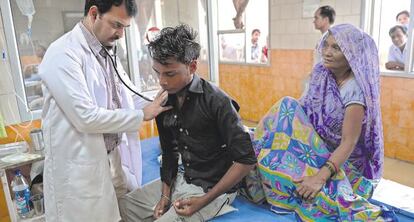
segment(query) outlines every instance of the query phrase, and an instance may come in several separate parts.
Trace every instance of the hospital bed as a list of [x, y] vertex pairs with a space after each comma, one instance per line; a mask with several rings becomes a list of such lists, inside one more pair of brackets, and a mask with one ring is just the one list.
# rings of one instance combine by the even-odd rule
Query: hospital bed
[[[271, 212], [268, 205], [257, 205], [250, 202], [239, 195], [233, 203], [233, 206], [239, 210], [216, 218], [211, 221], [218, 222], [249, 222], [253, 221], [258, 222], [279, 221], [288, 222], [293, 222], [297, 221], [294, 214], [280, 215]], [[143, 183], [144, 185], [158, 179], [160, 174], [159, 165], [157, 158], [161, 151], [158, 137], [153, 137], [153, 138], [142, 140], [141, 144], [143, 159]], [[405, 210], [388, 205], [376, 200], [371, 201], [377, 204], [384, 205], [390, 208], [394, 209], [400, 222], [407, 222], [411, 221], [414, 222], [414, 212], [410, 212]]]

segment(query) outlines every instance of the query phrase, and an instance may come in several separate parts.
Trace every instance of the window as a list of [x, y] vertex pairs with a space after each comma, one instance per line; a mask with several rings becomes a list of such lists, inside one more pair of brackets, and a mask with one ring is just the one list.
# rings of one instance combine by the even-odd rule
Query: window
[[138, 65], [136, 73], [139, 74], [135, 76], [140, 80], [135, 79], [135, 83], [141, 88], [141, 91], [152, 91], [160, 89], [156, 73], [152, 69], [152, 61], [148, 53], [147, 45], [149, 40], [155, 36], [158, 31], [165, 27], [170, 26], [174, 27], [182, 23], [188, 24], [197, 31], [198, 35], [197, 41], [201, 44], [201, 51], [199, 60], [197, 73], [205, 79], [210, 81], [208, 46], [206, 0], [136, 0], [139, 10], [135, 19], [136, 26], [136, 30], [132, 30], [132, 37], [137, 47], [132, 47], [133, 53], [137, 55]]
[[414, 77], [413, 66], [410, 58], [413, 52], [412, 47], [412, 36], [413, 24], [412, 19], [408, 15], [414, 5], [414, 0], [382, 0], [378, 1], [367, 1], [366, 8], [373, 8], [371, 27], [372, 35], [376, 41], [378, 46], [380, 62], [381, 73], [388, 75], [410, 76]]
[[219, 58], [221, 62], [259, 64], [268, 64], [269, 32], [269, 5], [268, 0], [240, 0], [236, 1], [230, 0], [217, 0], [218, 26]]
[[[3, 15], [5, 30], [13, 30], [5, 32], [8, 46], [7, 50], [9, 56], [15, 91], [18, 97], [18, 104], [21, 120], [26, 121], [36, 118], [40, 118], [43, 101], [40, 78], [38, 74], [38, 66], [41, 62], [44, 54], [51, 43], [73, 28], [83, 17], [83, 1], [67, 1], [63, 0], [47, 1], [19, 0], [12, 0], [8, 1], [1, 1], [1, 8], [4, 13]], [[128, 72], [129, 68], [125, 37], [122, 39], [118, 40], [117, 54], [123, 64], [124, 68]]]

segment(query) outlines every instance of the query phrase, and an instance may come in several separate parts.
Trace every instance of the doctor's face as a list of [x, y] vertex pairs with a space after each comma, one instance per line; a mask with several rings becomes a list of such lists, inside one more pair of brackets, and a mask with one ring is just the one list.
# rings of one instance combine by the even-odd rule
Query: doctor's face
[[195, 60], [188, 65], [181, 63], [172, 58], [167, 60], [167, 64], [162, 64], [157, 61], [153, 60], [153, 70], [157, 73], [159, 80], [160, 86], [170, 94], [175, 94], [181, 90], [190, 83], [195, 72], [197, 67], [197, 61]]
[[97, 14], [94, 19], [93, 31], [97, 38], [104, 46], [109, 47], [113, 47], [116, 41], [124, 36], [125, 28], [129, 27], [131, 18], [127, 13], [125, 6], [123, 4], [119, 6], [112, 6], [110, 10], [103, 14]]

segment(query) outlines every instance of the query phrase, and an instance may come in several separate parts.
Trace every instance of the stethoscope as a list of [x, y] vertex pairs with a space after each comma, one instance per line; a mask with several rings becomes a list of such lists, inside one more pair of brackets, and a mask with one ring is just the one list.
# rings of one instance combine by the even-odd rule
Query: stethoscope
[[117, 68], [116, 56], [117, 46], [117, 40], [115, 40], [114, 48], [114, 52], [113, 54], [114, 58], [112, 58], [112, 56], [104, 45], [99, 41], [94, 32], [94, 28], [92, 27], [91, 33], [104, 50], [107, 55], [108, 58], [109, 56], [112, 65], [119, 79], [125, 87], [133, 93], [145, 100], [151, 102], [155, 101], [154, 100], [147, 97], [133, 89], [127, 84], [126, 83], [121, 76]]
[[133, 89], [124, 81], [119, 72], [117, 68], [116, 55], [117, 46], [117, 42], [115, 42], [114, 51], [113, 56], [114, 54], [114, 58], [112, 58], [112, 56], [106, 48], [106, 47], [102, 45], [102, 47], [107, 55], [110, 59], [112, 65], [119, 79], [125, 87], [133, 93], [137, 95], [143, 99], [147, 101], [151, 102], [154, 100], [147, 97]]

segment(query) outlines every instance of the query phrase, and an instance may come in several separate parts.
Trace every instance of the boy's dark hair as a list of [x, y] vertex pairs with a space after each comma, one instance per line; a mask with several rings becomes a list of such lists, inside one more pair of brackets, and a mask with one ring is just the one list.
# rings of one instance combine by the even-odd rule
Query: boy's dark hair
[[169, 27], [163, 28], [153, 41], [148, 44], [148, 48], [150, 56], [156, 61], [164, 65], [169, 63], [166, 61], [171, 58], [175, 59], [179, 62], [188, 65], [194, 60], [198, 59], [200, 52], [200, 46], [195, 40], [197, 33], [189, 26], [185, 24], [180, 25], [175, 27]]
[[116, 6], [117, 7], [124, 3], [127, 11], [127, 14], [132, 17], [136, 15], [137, 11], [137, 6], [135, 0], [86, 0], [85, 2], [84, 15], [85, 17], [87, 15], [89, 10], [93, 5], [97, 6], [98, 10], [100, 14], [103, 14], [109, 11], [112, 6]]
[[331, 24], [333, 24], [335, 20], [336, 14], [336, 13], [333, 7], [332, 7], [328, 5], [324, 5], [326, 6], [322, 6], [318, 8], [319, 12], [319, 14], [323, 17], [328, 17], [330, 25]]
[[398, 17], [403, 14], [404, 14], [408, 17], [410, 17], [410, 15], [408, 11], [406, 10], [404, 10], [400, 12], [396, 15], [396, 21], [398, 21]]
[[258, 32], [260, 34], [261, 33], [259, 29], [253, 29], [251, 33], [252, 36], [255, 32]]
[[399, 29], [404, 33], [402, 34], [407, 35], [407, 28], [404, 26], [398, 25], [396, 25], [392, 27], [389, 31], [389, 35], [391, 38], [392, 33], [393, 33], [398, 29]]

